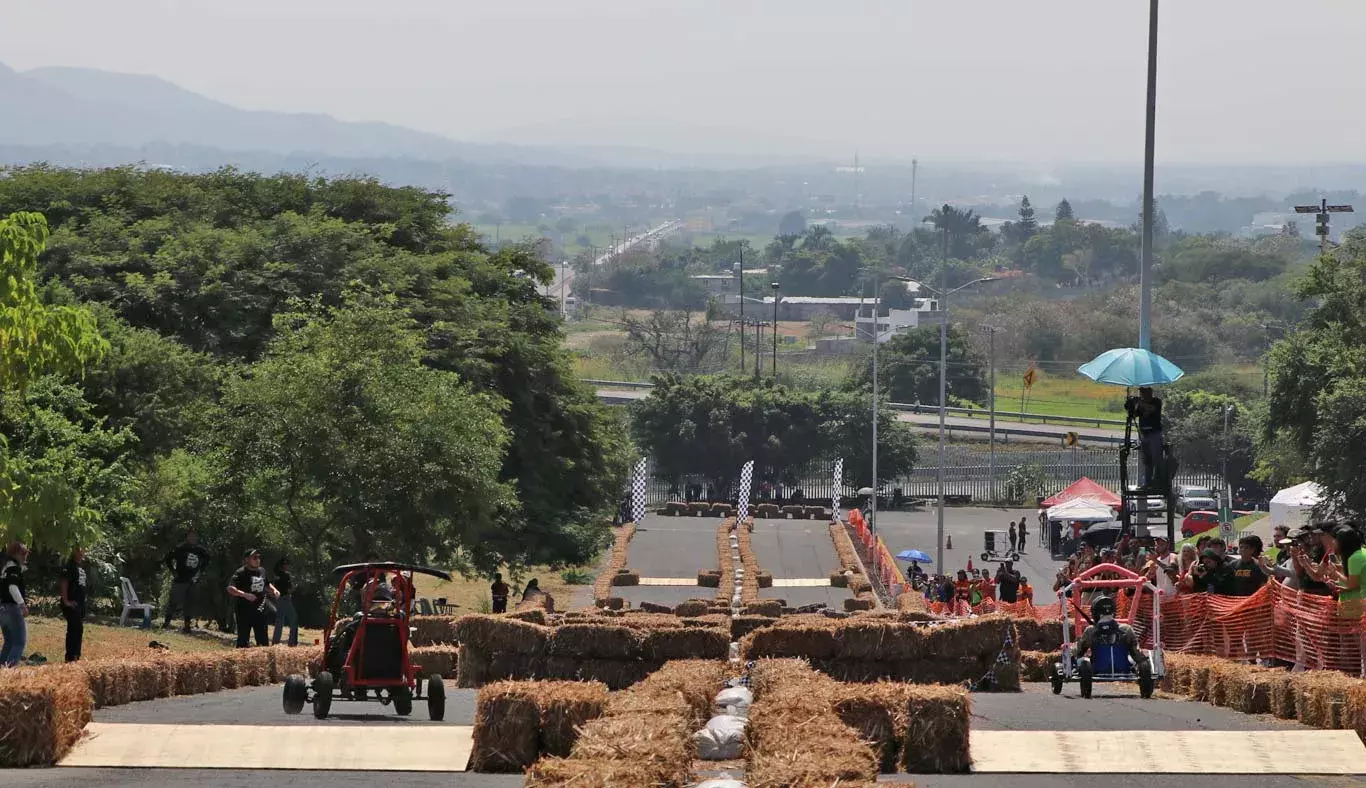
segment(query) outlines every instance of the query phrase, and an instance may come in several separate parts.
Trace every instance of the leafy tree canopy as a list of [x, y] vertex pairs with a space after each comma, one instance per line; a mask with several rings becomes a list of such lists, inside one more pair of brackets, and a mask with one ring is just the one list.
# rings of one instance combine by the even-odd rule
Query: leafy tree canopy
[[[878, 361], [879, 393], [896, 402], [919, 402], [932, 405], [939, 403], [940, 327], [927, 325], [900, 333], [888, 340], [879, 348]], [[966, 330], [957, 324], [950, 324], [947, 334], [946, 392], [949, 404], [962, 401], [985, 405], [990, 397], [987, 376], [988, 360], [971, 342]], [[859, 391], [871, 389], [872, 361], [870, 355], [858, 374], [851, 379], [851, 385]]]

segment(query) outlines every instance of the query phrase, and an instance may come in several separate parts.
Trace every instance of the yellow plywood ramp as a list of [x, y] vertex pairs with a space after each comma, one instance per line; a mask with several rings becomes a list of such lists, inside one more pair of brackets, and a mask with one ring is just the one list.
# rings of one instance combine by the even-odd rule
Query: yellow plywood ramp
[[176, 725], [93, 723], [88, 724], [85, 737], [59, 765], [66, 767], [126, 767], [159, 768], [404, 771], [465, 772], [471, 751], [472, 727], [448, 725], [349, 725], [305, 724], [281, 726], [241, 725]]
[[1248, 731], [971, 731], [974, 773], [1205, 774], [1314, 775], [1366, 775], [1366, 748], [1353, 730], [1286, 730]]

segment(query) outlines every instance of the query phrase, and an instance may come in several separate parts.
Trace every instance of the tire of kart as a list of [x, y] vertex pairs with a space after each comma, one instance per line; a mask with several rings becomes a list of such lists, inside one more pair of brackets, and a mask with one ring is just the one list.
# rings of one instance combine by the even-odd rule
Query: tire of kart
[[413, 695], [411, 690], [407, 687], [399, 687], [391, 691], [391, 696], [396, 714], [400, 716], [409, 716], [413, 708]]
[[314, 683], [313, 715], [318, 719], [326, 719], [330, 710], [334, 681], [331, 673], [325, 671], [319, 673]]
[[1078, 681], [1082, 698], [1088, 699], [1092, 698], [1093, 678], [1093, 670], [1089, 663], [1084, 663], [1078, 666]]
[[446, 698], [443, 680], [439, 674], [432, 674], [429, 678], [427, 684], [427, 702], [430, 721], [440, 722], [444, 719]]
[[986, 552], [982, 552], [980, 557], [983, 562], [988, 562], [990, 559], [990, 553]]
[[1053, 694], [1057, 695], [1061, 695], [1064, 685], [1064, 679], [1055, 664], [1050, 670], [1050, 680]]
[[300, 675], [294, 674], [286, 677], [283, 690], [283, 711], [289, 715], [296, 715], [301, 713], [307, 701], [307, 684], [305, 678]]
[[1154, 693], [1155, 683], [1153, 675], [1150, 667], [1140, 668], [1138, 680], [1138, 684], [1141, 698], [1146, 699], [1150, 699]]
[[1018, 552], [1013, 552], [1009, 554], [1009, 559], [1013, 562], [1017, 562], [1020, 560], [1020, 556]]

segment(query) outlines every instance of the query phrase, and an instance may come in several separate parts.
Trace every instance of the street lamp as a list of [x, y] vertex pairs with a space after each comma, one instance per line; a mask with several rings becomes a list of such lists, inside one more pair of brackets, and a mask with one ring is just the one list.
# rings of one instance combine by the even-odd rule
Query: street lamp
[[739, 286], [739, 314], [738, 318], [740, 328], [739, 332], [740, 360], [741, 373], [745, 373], [745, 322], [744, 317], [743, 262], [734, 262], [732, 268], [734, 275], [738, 278]]
[[[881, 334], [879, 326], [880, 286], [880, 271], [873, 270], [874, 294], [872, 312], [873, 323], [871, 335], [873, 344], [872, 357], [872, 481], [873, 489], [876, 490], [878, 483], [878, 349]], [[870, 510], [869, 527], [872, 534], [877, 534], [876, 521], [877, 496], [874, 492], [870, 500]], [[889, 278], [909, 284], [912, 289], [918, 289], [919, 284], [908, 277], [892, 274]]]
[[[922, 288], [938, 296], [941, 325], [940, 341], [939, 386], [939, 458], [937, 474], [937, 491], [938, 495], [937, 518], [937, 552], [936, 557], [937, 571], [942, 574], [945, 570], [943, 562], [945, 519], [945, 488], [944, 471], [946, 460], [946, 383], [947, 355], [948, 297], [967, 288], [996, 280], [996, 277], [981, 277], [952, 289], [937, 290], [921, 283], [912, 280], [908, 282], [918, 289]], [[944, 261], [944, 271], [947, 272], [947, 256]], [[943, 282], [947, 281], [947, 273], [943, 274]], [[947, 229], [945, 232], [947, 250]]]
[[776, 281], [771, 283], [771, 288], [773, 292], [773, 344], [772, 373], [776, 381], [777, 375], [778, 333], [778, 310], [780, 283]]

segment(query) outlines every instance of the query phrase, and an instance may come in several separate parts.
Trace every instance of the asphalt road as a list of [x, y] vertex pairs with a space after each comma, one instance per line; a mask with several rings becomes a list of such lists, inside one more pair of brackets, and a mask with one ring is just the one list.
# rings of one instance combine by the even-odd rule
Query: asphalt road
[[[772, 573], [774, 579], [805, 579], [826, 578], [839, 567], [826, 522], [818, 520], [781, 520], [757, 519], [750, 539], [759, 566]], [[843, 599], [849, 597], [846, 589], [827, 586], [813, 587], [774, 587], [759, 590], [761, 598], [780, 598], [793, 607], [824, 602], [830, 609], [843, 610]]]
[[[1025, 550], [1017, 567], [1034, 587], [1036, 602], [1047, 604], [1054, 576], [1063, 563], [1053, 560], [1046, 549], [1038, 545], [1037, 510], [970, 507], [950, 507], [945, 509], [945, 534], [952, 539], [953, 548], [944, 552], [945, 569], [952, 572], [966, 568], [970, 558], [975, 569], [986, 568], [994, 572], [999, 562], [982, 563], [981, 558], [986, 530], [1008, 530], [1009, 521], [1018, 522], [1022, 516], [1029, 520], [1030, 529]], [[918, 549], [936, 558], [937, 530], [937, 516], [935, 507], [931, 505], [922, 510], [907, 512], [878, 511], [877, 529], [893, 555], [907, 549]], [[932, 565], [924, 568], [928, 572], [935, 572]], [[907, 564], [901, 564], [904, 572]]]
[[629, 545], [627, 566], [643, 577], [692, 579], [695, 584], [687, 586], [621, 586], [613, 589], [613, 594], [628, 600], [634, 607], [643, 601], [675, 606], [689, 599], [713, 598], [717, 592], [714, 588], [703, 588], [695, 585], [698, 570], [717, 568], [716, 530], [719, 522], [716, 518], [663, 517], [655, 515], [648, 518], [636, 531]]

